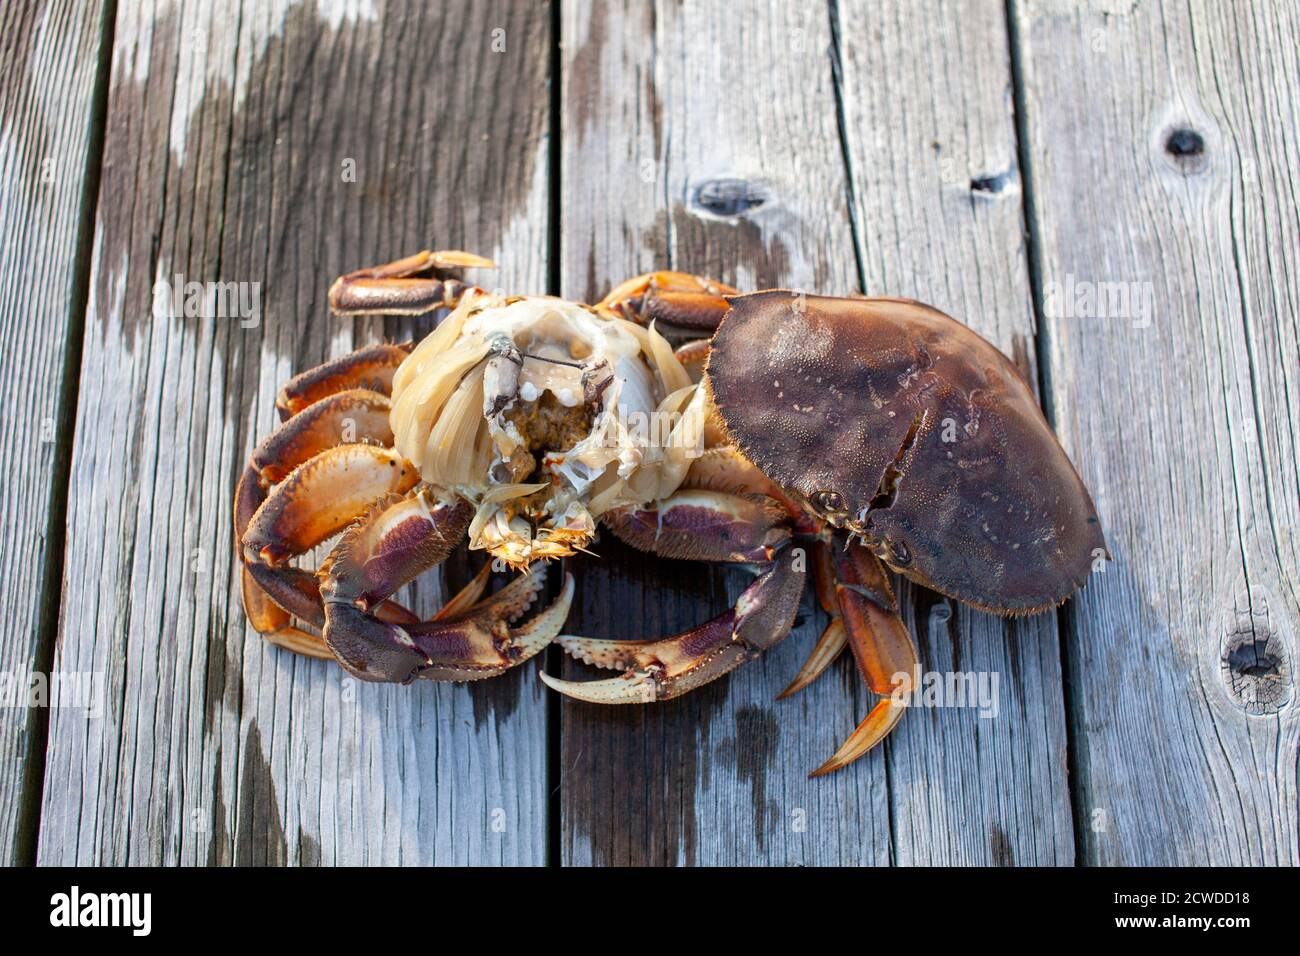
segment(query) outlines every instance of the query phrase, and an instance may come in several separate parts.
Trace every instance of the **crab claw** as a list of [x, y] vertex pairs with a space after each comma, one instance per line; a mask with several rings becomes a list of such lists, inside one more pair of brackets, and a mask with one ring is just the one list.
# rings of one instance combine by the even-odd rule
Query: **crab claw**
[[350, 673], [364, 680], [408, 683], [417, 677], [442, 681], [468, 681], [497, 676], [531, 658], [548, 645], [559, 632], [570, 607], [574, 585], [569, 574], [557, 600], [522, 627], [510, 626], [531, 606], [544, 585], [545, 565], [538, 565], [529, 572], [457, 617], [405, 626], [384, 622], [348, 602], [326, 601], [326, 637], [335, 656]]
[[549, 687], [573, 699], [602, 704], [645, 703], [669, 699], [721, 676], [757, 654], [736, 637], [737, 614], [733, 608], [712, 621], [676, 636], [655, 641], [633, 642], [592, 639], [566, 635], [556, 640], [570, 655], [595, 666], [626, 671], [621, 676], [588, 682], [574, 682], [552, 677], [544, 672], [540, 676]]
[[589, 682], [571, 682], [542, 673], [540, 678], [551, 688], [573, 699], [602, 704], [643, 703], [674, 698], [724, 675], [785, 637], [792, 625], [804, 585], [804, 570], [785, 551], [742, 593], [735, 606], [713, 620], [681, 634], [654, 641], [612, 641], [565, 635], [556, 640], [570, 655], [598, 667], [625, 670], [622, 676]]

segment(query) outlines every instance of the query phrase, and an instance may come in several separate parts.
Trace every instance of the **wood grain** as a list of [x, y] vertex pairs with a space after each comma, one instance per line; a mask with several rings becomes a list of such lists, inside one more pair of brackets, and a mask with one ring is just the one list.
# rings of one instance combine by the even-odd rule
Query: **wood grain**
[[[1036, 382], [1034, 327], [1012, 101], [1010, 55], [1004, 10], [994, 3], [969, 4], [958, 19], [938, 0], [848, 1], [835, 8], [842, 68], [841, 97], [861, 261], [868, 293], [917, 297], [958, 318], [1015, 358], [1029, 382]], [[888, 759], [896, 864], [1069, 865], [1074, 858], [1060, 646], [1055, 613], [1013, 621], [977, 612], [917, 587], [905, 586], [899, 595], [927, 671], [982, 674], [994, 705], [982, 717], [979, 708], [933, 708], [907, 715], [889, 742]]]
[[[532, 671], [479, 686], [372, 686], [350, 681], [337, 666], [277, 651], [246, 627], [238, 601], [230, 532], [232, 488], [254, 441], [274, 425], [274, 391], [287, 376], [364, 342], [422, 333], [430, 323], [337, 320], [326, 313], [325, 292], [335, 274], [425, 247], [468, 247], [503, 261], [499, 281], [518, 291], [545, 290], [549, 14], [536, 4], [250, 3], [189, 3], [123, 2], [119, 8], [69, 504], [67, 564], [58, 665], [106, 675], [106, 712], [96, 721], [56, 712], [51, 726], [40, 848], [44, 863], [542, 863], [546, 847], [546, 711]], [[156, 315], [153, 286], [173, 276], [260, 284], [261, 321]], [[419, 601], [428, 608], [437, 584], [429, 583]]]
[[[102, 39], [103, 3], [67, 2], [5, 4], [0, 14], [0, 264], [0, 375], [7, 395], [0, 416], [0, 473], [4, 474], [6, 499], [0, 543], [0, 570], [10, 597], [0, 609], [0, 671], [7, 687], [0, 715], [0, 862], [28, 862], [30, 834], [19, 830], [35, 823], [21, 818], [37, 797], [50, 689], [58, 683], [46, 672], [57, 611], [62, 512], [70, 439], [64, 426], [71, 420], [69, 368], [74, 367], [84, 303], [84, 263], [78, 260], [89, 238], [83, 214], [94, 188], [92, 126]], [[29, 689], [36, 689], [38, 708], [28, 709]], [[67, 693], [56, 702], [72, 704]]]
[[1055, 426], [1093, 489], [1114, 558], [1068, 616], [1071, 723], [1078, 753], [1076, 790], [1086, 862], [1105, 864], [1297, 864], [1297, 769], [1300, 717], [1295, 705], [1298, 592], [1297, 396], [1300, 392], [1300, 225], [1297, 221], [1300, 16], [1295, 4], [1146, 3], [1077, 5], [1017, 0], [1014, 20], [1022, 59], [1024, 113], [1041, 269], [1040, 297]]

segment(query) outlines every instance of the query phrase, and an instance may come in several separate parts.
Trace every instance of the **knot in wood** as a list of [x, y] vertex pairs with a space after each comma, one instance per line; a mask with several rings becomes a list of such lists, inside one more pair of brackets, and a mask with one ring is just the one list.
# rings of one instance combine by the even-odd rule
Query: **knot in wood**
[[1171, 130], [1166, 139], [1165, 144], [1166, 151], [1171, 155], [1177, 157], [1199, 156], [1204, 150], [1204, 138], [1193, 129], [1182, 127]]
[[697, 186], [692, 196], [691, 203], [696, 210], [717, 218], [730, 219], [740, 218], [750, 211], [763, 205], [770, 198], [767, 189], [760, 184], [741, 178], [719, 178], [706, 181]]
[[1179, 124], [1166, 129], [1160, 140], [1165, 159], [1171, 167], [1184, 175], [1198, 174], [1208, 168], [1209, 160], [1206, 148], [1206, 140], [1203, 134], [1190, 126]]
[[1230, 695], [1250, 715], [1264, 715], [1277, 713], [1287, 705], [1293, 694], [1293, 683], [1289, 661], [1283, 643], [1274, 636], [1254, 630], [1232, 633], [1226, 641], [1221, 662], [1221, 674]]

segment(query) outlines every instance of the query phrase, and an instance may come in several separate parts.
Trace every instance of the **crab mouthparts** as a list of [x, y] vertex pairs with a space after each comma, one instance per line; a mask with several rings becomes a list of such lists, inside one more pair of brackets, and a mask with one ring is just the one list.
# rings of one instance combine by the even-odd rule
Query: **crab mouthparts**
[[[484, 390], [484, 407], [499, 409], [487, 418], [488, 428], [500, 451], [488, 468], [488, 480], [495, 486], [484, 496], [470, 529], [471, 547], [484, 548], [511, 567], [523, 568], [533, 561], [564, 557], [587, 547], [595, 533], [595, 520], [579, 496], [568, 501], [561, 514], [556, 511], [571, 487], [563, 471], [569, 452], [592, 435], [593, 421], [600, 410], [584, 402], [567, 406], [548, 389], [530, 401], [517, 394], [502, 400], [502, 394]], [[551, 361], [533, 356], [524, 356], [524, 363]]]

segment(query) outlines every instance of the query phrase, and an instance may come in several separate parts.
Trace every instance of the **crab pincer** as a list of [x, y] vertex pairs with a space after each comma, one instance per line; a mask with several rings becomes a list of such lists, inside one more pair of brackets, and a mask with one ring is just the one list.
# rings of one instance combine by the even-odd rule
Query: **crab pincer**
[[579, 683], [542, 675], [547, 685], [571, 698], [594, 703], [631, 703], [670, 699], [725, 674], [787, 636], [804, 588], [804, 565], [789, 547], [790, 534], [784, 511], [774, 502], [757, 494], [734, 494], [704, 489], [684, 489], [653, 505], [624, 508], [605, 516], [605, 525], [627, 544], [664, 557], [745, 564], [755, 568], [758, 577], [742, 594], [733, 607], [706, 623], [675, 636], [653, 641], [604, 640], [570, 635], [561, 636], [555, 641], [573, 657], [602, 668], [624, 670], [622, 677]]

